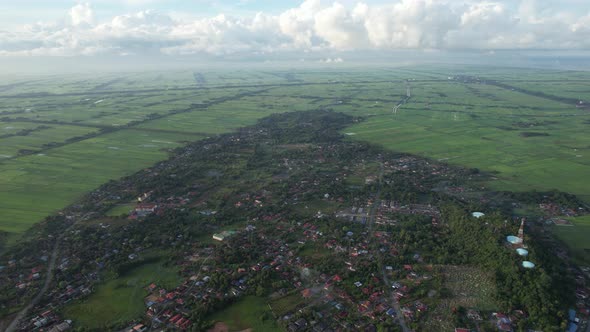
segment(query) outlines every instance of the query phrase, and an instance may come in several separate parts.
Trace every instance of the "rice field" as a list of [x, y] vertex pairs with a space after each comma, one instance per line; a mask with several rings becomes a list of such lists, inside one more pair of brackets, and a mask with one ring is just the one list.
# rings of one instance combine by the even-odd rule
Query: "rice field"
[[590, 216], [581, 216], [583, 217], [569, 218], [572, 222], [574, 226], [553, 226], [553, 229], [558, 238], [567, 243], [570, 248], [573, 259], [583, 265], [590, 265], [590, 241], [587, 240], [590, 239]]
[[[521, 88], [567, 98], [574, 97], [590, 101], [590, 74], [581, 72], [559, 72], [527, 69], [487, 68], [468, 66], [425, 66], [420, 68], [385, 68], [381, 69], [337, 68], [322, 70], [240, 70], [182, 71], [115, 74], [30, 77], [17, 80], [13, 86], [0, 92], [0, 231], [20, 234], [47, 215], [57, 211], [104, 182], [130, 174], [167, 157], [170, 150], [186, 143], [255, 123], [259, 119], [272, 113], [326, 109], [358, 116], [363, 120], [342, 131], [349, 134], [348, 139], [370, 141], [392, 150], [411, 153], [493, 173], [496, 179], [488, 183], [489, 188], [516, 191], [557, 189], [573, 193], [590, 202], [590, 191], [587, 186], [590, 162], [590, 112], [574, 105], [487, 84], [463, 82], [452, 78], [458, 75], [481, 76]], [[409, 85], [412, 97], [393, 114], [392, 109], [404, 96]]]

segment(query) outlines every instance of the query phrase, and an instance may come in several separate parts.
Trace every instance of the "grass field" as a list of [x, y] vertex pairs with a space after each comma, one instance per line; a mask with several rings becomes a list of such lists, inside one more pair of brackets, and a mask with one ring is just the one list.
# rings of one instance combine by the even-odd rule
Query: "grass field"
[[289, 313], [291, 313], [296, 310], [297, 307], [306, 303], [305, 299], [301, 295], [298, 291], [293, 293], [274, 300], [270, 304], [275, 315], [280, 318]]
[[110, 209], [106, 214], [108, 216], [118, 217], [119, 216], [129, 214], [129, 212], [135, 208], [137, 204], [134, 202], [135, 203], [121, 204], [117, 205]]
[[586, 265], [590, 265], [590, 216], [582, 216], [584, 217], [570, 218], [574, 225], [575, 226], [554, 226], [554, 232], [560, 239], [567, 243], [571, 250], [574, 259], [580, 263]]
[[281, 330], [276, 324], [265, 299], [253, 296], [246, 296], [223, 310], [217, 312], [208, 318], [216, 322], [222, 322], [226, 324], [230, 331], [241, 331], [247, 329], [252, 329], [254, 332], [277, 331]]
[[126, 274], [118, 278], [99, 285], [94, 293], [80, 302], [73, 303], [65, 307], [63, 316], [75, 321], [77, 326], [81, 326], [93, 329], [104, 330], [113, 325], [129, 321], [141, 316], [145, 310], [144, 299], [148, 292], [143, 288], [153, 282], [159, 286], [171, 288], [176, 286], [181, 280], [174, 270], [165, 267], [158, 262], [143, 265], [131, 270]]

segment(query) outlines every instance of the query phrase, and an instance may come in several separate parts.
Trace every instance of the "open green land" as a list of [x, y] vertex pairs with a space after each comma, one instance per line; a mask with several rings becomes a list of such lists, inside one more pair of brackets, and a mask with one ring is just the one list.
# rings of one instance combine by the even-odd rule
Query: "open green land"
[[273, 313], [278, 317], [282, 317], [287, 314], [296, 310], [298, 307], [303, 306], [307, 303], [303, 298], [299, 292], [295, 292], [288, 295], [275, 299], [273, 299], [270, 303]]
[[[571, 105], [482, 84], [473, 86], [453, 81], [449, 82], [411, 82], [412, 96], [408, 103], [401, 106], [394, 115], [391, 109], [374, 107], [369, 119], [345, 130], [355, 139], [365, 140], [382, 145], [393, 150], [412, 153], [455, 164], [478, 168], [497, 174], [497, 179], [489, 184], [494, 189], [518, 191], [558, 189], [578, 195], [590, 202], [590, 192], [582, 180], [590, 170], [590, 135], [587, 134], [590, 112]], [[358, 115], [357, 105], [334, 107]]]
[[554, 232], [559, 238], [568, 244], [573, 254], [574, 259], [583, 264], [590, 264], [590, 220], [590, 216], [582, 216], [584, 217], [570, 218], [573, 223], [573, 226], [554, 226]]
[[[96, 132], [96, 128], [81, 127], [65, 125], [38, 125], [31, 128], [31, 132], [26, 135], [15, 135], [8, 137], [2, 138], [2, 146], [0, 146], [0, 158], [4, 159], [8, 159], [19, 154], [19, 150], [35, 150], [42, 149], [47, 142], [62, 143], [71, 138], [77, 137]], [[3, 128], [11, 128], [11, 125], [7, 125]], [[0, 122], [0, 127], [4, 124]], [[16, 124], [18, 127], [19, 123]]]
[[317, 106], [311, 103], [307, 99], [291, 97], [283, 98], [261, 94], [255, 96], [241, 98], [238, 100], [225, 102], [206, 109], [189, 112], [170, 116], [163, 119], [148, 122], [139, 126], [139, 128], [160, 129], [171, 130], [185, 132], [196, 132], [210, 134], [218, 134], [247, 125], [252, 125], [260, 118], [271, 114], [291, 111], [312, 110]]
[[166, 150], [180, 146], [185, 141], [197, 139], [201, 136], [155, 132], [144, 132], [132, 130], [123, 130], [91, 138], [78, 142], [47, 150], [40, 153], [7, 160], [0, 163], [2, 188], [0, 192], [0, 208], [3, 212], [0, 221], [1, 229], [10, 232], [21, 232], [45, 216], [70, 203], [82, 194], [111, 179], [115, 179], [151, 165], [167, 156]]
[[135, 203], [122, 204], [114, 206], [113, 208], [106, 212], [106, 215], [116, 217], [129, 214], [130, 211], [134, 209], [137, 204], [137, 203], [133, 202]]
[[226, 324], [230, 331], [240, 331], [248, 329], [252, 329], [254, 331], [276, 331], [280, 330], [277, 326], [275, 322], [266, 300], [263, 298], [252, 296], [246, 296], [229, 306], [223, 310], [215, 312], [212, 316], [211, 314], [210, 319], [216, 322], [222, 322]]
[[[496, 179], [488, 184], [494, 189], [521, 191], [557, 189], [575, 194], [590, 202], [590, 192], [584, 180], [590, 172], [590, 111], [576, 106], [568, 98], [590, 100], [590, 74], [582, 72], [550, 71], [527, 69], [444, 66], [420, 67], [372, 69], [337, 68], [319, 70], [181, 71], [98, 75], [93, 77], [78, 75], [66, 77], [51, 76], [20, 79], [14, 87], [0, 92], [0, 231], [19, 234], [44, 217], [73, 202], [84, 193], [109, 180], [130, 174], [167, 157], [169, 149], [209, 136], [234, 130], [272, 113], [302, 110], [330, 109], [362, 117], [362, 121], [344, 131], [352, 138], [377, 143], [392, 150], [411, 153], [495, 173]], [[484, 78], [509, 85], [502, 86], [461, 79], [460, 75]], [[406, 97], [407, 86], [412, 96], [393, 114], [393, 107]], [[548, 96], [534, 95], [540, 91]]]
[[124, 324], [140, 316], [145, 310], [144, 298], [147, 294], [145, 287], [154, 282], [160, 287], [174, 288], [181, 279], [174, 270], [163, 266], [161, 262], [153, 262], [135, 268], [115, 279], [99, 285], [92, 295], [80, 301], [65, 307], [64, 314], [75, 318], [78, 325], [96, 329]]

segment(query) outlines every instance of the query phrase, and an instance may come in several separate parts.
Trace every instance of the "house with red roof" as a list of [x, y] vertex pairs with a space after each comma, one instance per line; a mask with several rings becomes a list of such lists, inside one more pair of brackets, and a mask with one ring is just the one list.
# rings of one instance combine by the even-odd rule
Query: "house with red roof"
[[176, 315], [172, 317], [169, 321], [169, 323], [175, 324], [173, 323], [175, 323], [182, 318], [182, 315], [180, 314], [176, 314]]

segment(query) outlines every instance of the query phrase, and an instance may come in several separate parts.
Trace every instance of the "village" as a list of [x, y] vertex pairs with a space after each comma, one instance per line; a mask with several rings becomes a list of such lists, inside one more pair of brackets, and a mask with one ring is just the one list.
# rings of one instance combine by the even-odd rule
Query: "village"
[[[340, 141], [337, 125], [350, 119], [328, 113], [326, 121], [304, 127], [313, 132], [320, 125], [334, 131], [320, 141], [310, 141], [283, 128], [254, 127], [181, 148], [171, 159], [116, 182], [109, 183], [96, 190], [79, 203], [64, 210], [44, 225], [45, 236], [37, 243], [33, 254], [17, 253], [0, 268], [0, 279], [12, 295], [6, 302], [10, 307], [33, 297], [44, 285], [50, 268], [54, 277], [38, 303], [20, 323], [19, 330], [60, 332], [81, 327], [66, 308], [91, 299], [101, 286], [147, 264], [162, 264], [175, 273], [178, 283], [159, 284], [157, 275], [140, 286], [142, 315], [108, 329], [142, 332], [151, 330], [200, 331], [211, 329], [211, 314], [250, 296], [266, 299], [269, 315], [263, 319], [284, 331], [375, 331], [382, 329], [409, 331], [427, 330], [433, 326], [458, 331], [515, 331], [537, 314], [531, 303], [519, 298], [520, 307], [495, 305], [496, 310], [479, 308], [461, 297], [475, 285], [465, 284], [453, 291], [450, 286], [449, 267], [474, 264], [473, 257], [448, 254], [450, 247], [471, 245], [464, 237], [458, 241], [450, 230], [473, 235], [472, 228], [489, 237], [489, 243], [481, 246], [494, 253], [509, 251], [495, 241], [518, 228], [518, 222], [506, 223], [503, 215], [490, 213], [480, 220], [470, 212], [489, 209], [482, 198], [470, 193], [482, 174], [406, 155], [387, 154], [364, 144]], [[588, 274], [571, 269], [576, 278], [577, 311], [571, 320], [588, 317]], [[117, 205], [129, 206], [128, 210], [116, 216], [108, 213]], [[536, 278], [532, 273], [515, 267], [514, 273], [526, 273], [532, 284]], [[518, 257], [502, 254], [491, 257], [517, 262]], [[61, 236], [58, 256], [50, 239]], [[540, 209], [570, 209], [550, 203]], [[551, 272], [554, 262], [546, 261], [544, 266]]]

